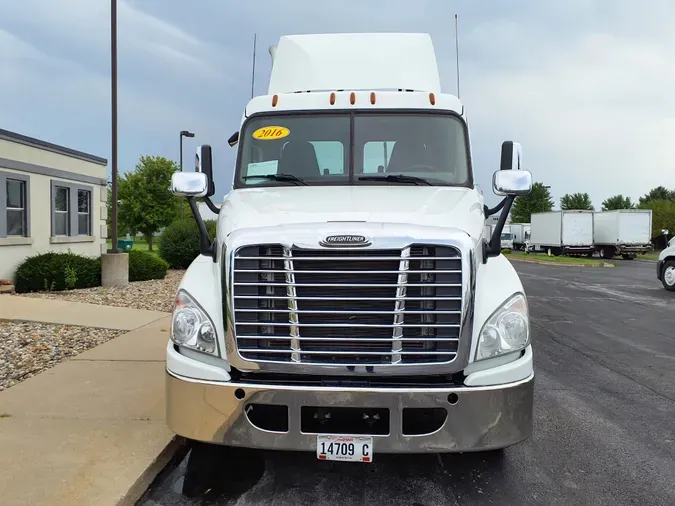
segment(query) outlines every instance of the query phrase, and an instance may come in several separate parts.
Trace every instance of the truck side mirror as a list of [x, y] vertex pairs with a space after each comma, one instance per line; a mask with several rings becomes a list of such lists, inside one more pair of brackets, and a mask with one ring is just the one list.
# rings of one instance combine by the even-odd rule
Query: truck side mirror
[[522, 148], [520, 143], [512, 141], [506, 141], [502, 143], [501, 153], [500, 170], [521, 170]]
[[496, 195], [503, 196], [514, 196], [526, 195], [530, 193], [532, 189], [532, 177], [531, 172], [524, 170], [501, 170], [495, 172], [493, 176], [493, 190]]
[[199, 173], [183, 172], [177, 171], [172, 174], [171, 183], [171, 191], [175, 196], [192, 197], [203, 197], [207, 195], [209, 181], [205, 173]]
[[213, 181], [212, 160], [212, 151], [210, 145], [202, 145], [197, 148], [195, 159], [195, 170], [199, 173], [205, 174], [207, 178], [207, 193], [201, 196], [209, 197], [215, 194], [215, 185]]

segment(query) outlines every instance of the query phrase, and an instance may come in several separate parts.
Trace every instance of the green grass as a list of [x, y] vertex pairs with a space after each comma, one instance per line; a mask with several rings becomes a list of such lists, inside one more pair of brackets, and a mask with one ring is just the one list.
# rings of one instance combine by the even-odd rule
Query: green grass
[[[153, 243], [153, 251], [149, 251], [147, 241], [142, 237], [137, 237], [132, 240], [134, 241], [133, 248], [134, 250], [147, 252], [158, 257], [156, 237]], [[112, 248], [112, 240], [108, 238], [107, 242], [107, 246], [109, 249]], [[126, 236], [122, 236], [117, 239], [122, 240], [126, 238]]]
[[601, 267], [605, 264], [617, 265], [617, 263], [613, 261], [608, 262], [598, 259], [579, 257], [557, 256], [549, 256], [543, 253], [532, 253], [526, 254], [521, 251], [515, 251], [510, 254], [504, 256], [508, 258], [516, 257], [519, 261], [527, 261], [537, 263], [554, 263], [570, 265], [574, 265], [594, 267]]
[[660, 251], [656, 251], [656, 252], [647, 253], [643, 255], [639, 255], [638, 254], [637, 259], [649, 260], [653, 261], [657, 261], [659, 257]]

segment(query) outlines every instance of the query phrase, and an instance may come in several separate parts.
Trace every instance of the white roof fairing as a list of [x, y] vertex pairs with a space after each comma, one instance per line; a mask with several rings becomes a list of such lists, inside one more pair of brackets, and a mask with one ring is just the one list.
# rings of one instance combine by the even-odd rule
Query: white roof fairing
[[432, 41], [428, 34], [405, 33], [375, 33], [371, 34], [328, 34], [283, 36], [275, 50], [268, 95], [310, 91], [402, 89], [440, 93], [441, 89], [437, 63]]

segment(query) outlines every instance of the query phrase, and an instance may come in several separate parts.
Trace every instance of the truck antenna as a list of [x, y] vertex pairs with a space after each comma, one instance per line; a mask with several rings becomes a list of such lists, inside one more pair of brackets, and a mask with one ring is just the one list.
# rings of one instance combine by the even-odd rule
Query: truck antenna
[[458, 14], [455, 14], [455, 35], [456, 57], [456, 66], [457, 88], [457, 97], [460, 98], [460, 76], [459, 55], [458, 32]]
[[256, 54], [257, 38], [257, 33], [254, 33], [253, 51], [252, 66], [251, 90], [251, 98], [254, 98], [254, 94], [255, 74]]

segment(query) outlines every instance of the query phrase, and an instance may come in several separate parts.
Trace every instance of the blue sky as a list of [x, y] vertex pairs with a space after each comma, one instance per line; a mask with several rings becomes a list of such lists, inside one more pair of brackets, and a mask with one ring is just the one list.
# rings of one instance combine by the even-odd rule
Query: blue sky
[[[603, 199], [618, 192], [636, 198], [658, 185], [675, 187], [675, 1], [647, 0], [639, 4], [625, 0], [503, 0], [475, 1], [420, 0], [413, 2], [390, 0], [350, 1], [327, 4], [305, 0], [240, 2], [232, 0], [119, 0], [119, 167], [124, 171], [134, 167], [140, 155], [161, 155], [178, 160], [178, 132], [186, 128], [198, 136], [184, 141], [187, 165], [198, 143], [213, 145], [218, 198], [229, 190], [235, 152], [225, 142], [238, 127], [243, 109], [250, 96], [252, 33], [258, 33], [257, 95], [265, 92], [271, 64], [266, 48], [287, 33], [399, 31], [430, 33], [435, 45], [445, 92], [455, 92], [454, 13], [460, 14], [461, 97], [469, 113], [476, 180], [495, 201], [489, 188], [492, 172], [497, 169], [501, 142], [509, 138], [523, 143], [524, 163], [538, 181], [551, 185], [556, 202], [565, 192], [588, 191], [598, 209]], [[2, 3], [0, 23], [0, 127], [110, 158], [109, 0], [26, 0]]]

